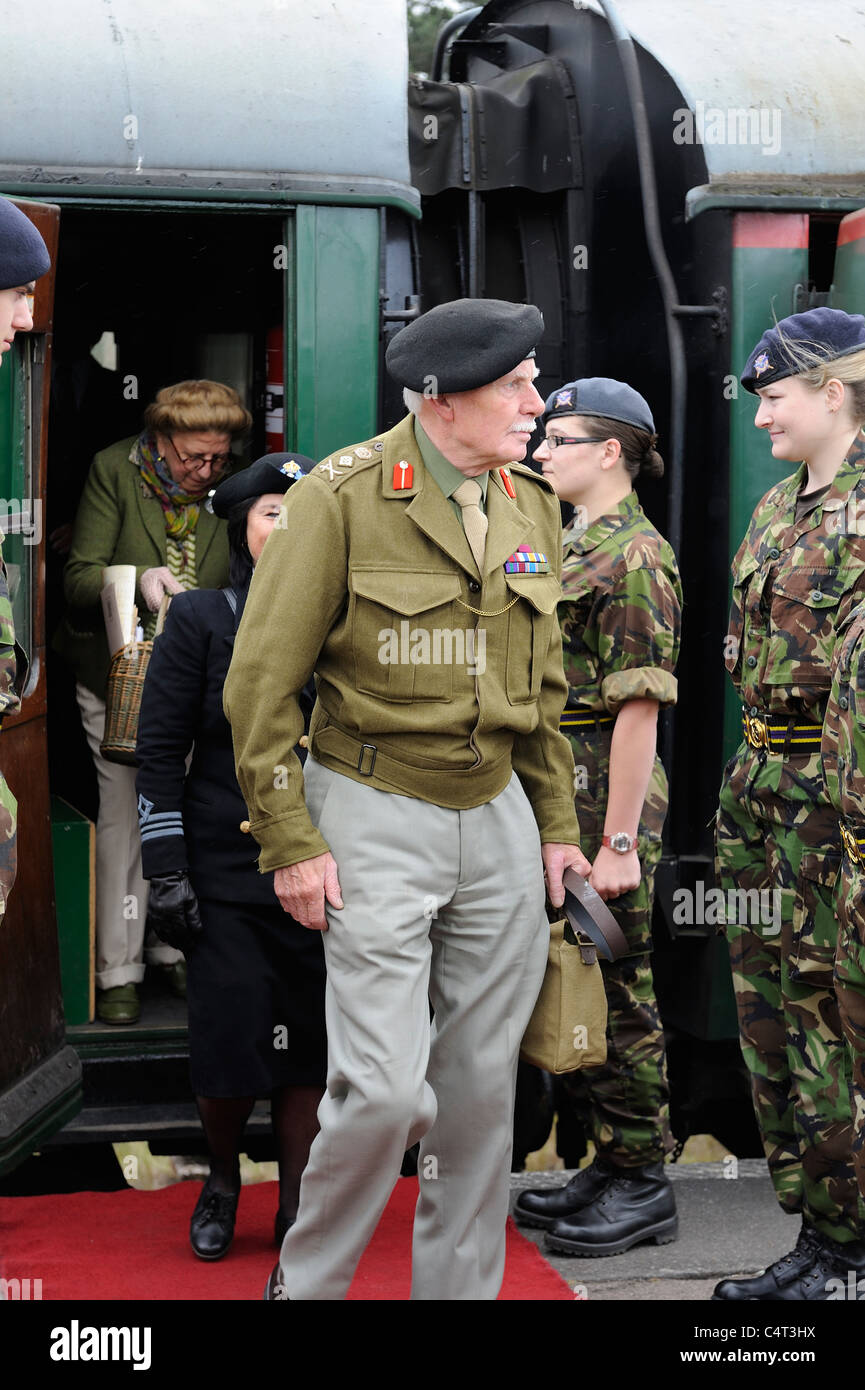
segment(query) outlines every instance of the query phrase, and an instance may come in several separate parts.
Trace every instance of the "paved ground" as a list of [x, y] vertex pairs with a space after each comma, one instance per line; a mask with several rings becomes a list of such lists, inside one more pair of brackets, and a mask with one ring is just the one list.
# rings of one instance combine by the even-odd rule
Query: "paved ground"
[[[666, 1245], [644, 1244], [620, 1255], [601, 1258], [572, 1258], [546, 1252], [543, 1231], [522, 1227], [523, 1233], [536, 1243], [551, 1265], [588, 1301], [708, 1301], [717, 1280], [727, 1275], [755, 1273], [789, 1250], [795, 1244], [799, 1222], [783, 1216], [779, 1208], [763, 1160], [727, 1160], [720, 1162], [669, 1165], [667, 1170], [674, 1185], [679, 1216], [678, 1240]], [[561, 1187], [573, 1173], [560, 1171], [512, 1175], [512, 1199], [525, 1187]]]

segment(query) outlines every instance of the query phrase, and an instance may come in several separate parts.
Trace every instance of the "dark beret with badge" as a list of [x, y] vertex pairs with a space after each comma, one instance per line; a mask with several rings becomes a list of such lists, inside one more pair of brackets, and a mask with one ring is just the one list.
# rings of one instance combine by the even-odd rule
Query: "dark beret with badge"
[[536, 306], [491, 299], [470, 299], [466, 298], [439, 305], [414, 320], [394, 336], [387, 349], [386, 364], [389, 373], [401, 386], [435, 395], [473, 390], [494, 382], [532, 356], [543, 332], [543, 316]]
[[0, 197], [0, 290], [24, 286], [44, 275], [49, 270], [51, 262], [44, 240], [34, 225], [17, 206], [7, 199]]
[[820, 307], [785, 318], [764, 333], [750, 355], [740, 379], [743, 386], [751, 393], [776, 381], [802, 373], [803, 367], [785, 350], [788, 343], [805, 349], [821, 361], [828, 362], [865, 349], [865, 317], [826, 307]]
[[591, 416], [611, 419], [630, 425], [655, 435], [655, 426], [650, 409], [645, 399], [628, 384], [609, 378], [585, 378], [568, 383], [552, 393], [546, 400], [543, 419], [545, 423], [556, 416]]
[[269, 494], [284, 494], [293, 483], [310, 472], [315, 466], [315, 461], [306, 456], [283, 452], [268, 453], [225, 480], [213, 492], [210, 499], [210, 508], [218, 517], [227, 518], [232, 508], [238, 503]]

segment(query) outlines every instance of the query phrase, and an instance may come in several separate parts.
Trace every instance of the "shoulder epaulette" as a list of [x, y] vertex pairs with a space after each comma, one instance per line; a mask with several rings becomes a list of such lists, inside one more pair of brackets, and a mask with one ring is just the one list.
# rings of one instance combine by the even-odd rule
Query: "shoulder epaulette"
[[362, 443], [339, 450], [335, 450], [312, 470], [312, 475], [321, 477], [335, 488], [347, 479], [381, 462], [383, 446], [380, 438], [374, 438]]

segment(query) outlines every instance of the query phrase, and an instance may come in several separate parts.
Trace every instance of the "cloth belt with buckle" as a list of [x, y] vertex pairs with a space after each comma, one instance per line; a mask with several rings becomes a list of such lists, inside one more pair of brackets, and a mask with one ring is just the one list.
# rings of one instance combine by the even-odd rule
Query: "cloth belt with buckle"
[[579, 729], [602, 728], [611, 728], [615, 721], [614, 717], [609, 715], [597, 715], [584, 711], [566, 709], [561, 716], [559, 726], [561, 731], [567, 732]]
[[853, 863], [859, 867], [865, 869], [865, 836], [857, 836], [856, 831], [842, 821], [840, 825], [840, 833], [845, 852]]
[[821, 744], [822, 724], [797, 720], [791, 724], [791, 720], [765, 714], [753, 715], [745, 708], [742, 718], [744, 737], [751, 748], [781, 753], [786, 751], [790, 753], [807, 752], [820, 749]]

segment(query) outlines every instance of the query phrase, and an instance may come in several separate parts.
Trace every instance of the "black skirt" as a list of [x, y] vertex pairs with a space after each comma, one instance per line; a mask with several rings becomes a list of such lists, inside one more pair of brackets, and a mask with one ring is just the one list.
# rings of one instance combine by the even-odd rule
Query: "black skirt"
[[278, 906], [243, 904], [199, 898], [203, 937], [188, 957], [188, 994], [190, 1069], [193, 1093], [207, 1097], [263, 1096], [285, 1085], [325, 1085], [327, 1058], [324, 1006], [325, 964], [321, 933], [301, 926]]

